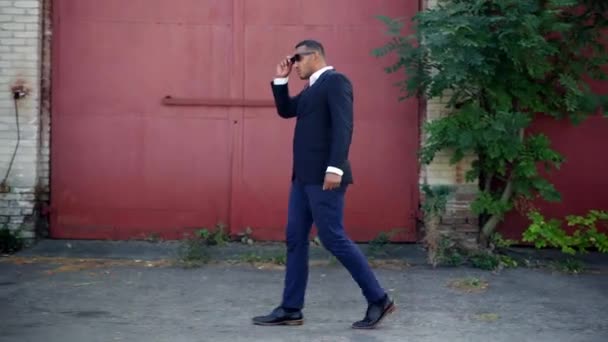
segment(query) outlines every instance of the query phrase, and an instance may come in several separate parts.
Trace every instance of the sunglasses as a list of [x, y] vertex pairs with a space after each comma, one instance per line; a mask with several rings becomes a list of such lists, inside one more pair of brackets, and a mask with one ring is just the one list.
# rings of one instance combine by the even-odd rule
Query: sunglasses
[[313, 54], [315, 53], [313, 52], [309, 51], [311, 52], [304, 52], [296, 54], [289, 59], [289, 60], [292, 64], [296, 62], [300, 62], [302, 60], [302, 56]]

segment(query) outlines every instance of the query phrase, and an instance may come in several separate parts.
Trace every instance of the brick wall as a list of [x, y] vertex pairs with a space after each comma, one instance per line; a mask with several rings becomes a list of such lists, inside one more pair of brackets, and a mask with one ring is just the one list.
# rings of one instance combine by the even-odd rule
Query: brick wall
[[36, 191], [38, 183], [39, 146], [40, 142], [40, 85], [41, 63], [40, 59], [41, 43], [40, 39], [41, 25], [41, 1], [19, 0], [0, 0], [0, 178], [4, 180], [17, 143], [17, 127], [12, 90], [12, 86], [23, 85], [29, 93], [25, 98], [18, 100], [20, 143], [6, 182], [7, 187], [0, 190], [0, 226], [15, 230], [21, 230], [24, 237], [29, 238], [34, 237], [34, 212], [36, 205]]
[[[439, 225], [439, 232], [450, 237], [466, 247], [472, 247], [476, 246], [478, 231], [478, 218], [470, 211], [470, 203], [475, 197], [478, 185], [474, 183], [466, 183], [465, 176], [474, 157], [470, 155], [457, 164], [450, 164], [451, 153], [447, 150], [437, 154], [431, 165], [421, 166], [420, 182], [432, 185], [450, 185], [454, 187], [455, 191], [448, 201], [445, 213], [441, 217]], [[445, 107], [447, 97], [431, 99], [427, 101], [425, 117], [420, 121], [423, 123], [437, 119], [449, 114]], [[438, 0], [426, 0], [427, 8], [432, 8], [437, 5]], [[424, 133], [421, 139], [424, 143]]]

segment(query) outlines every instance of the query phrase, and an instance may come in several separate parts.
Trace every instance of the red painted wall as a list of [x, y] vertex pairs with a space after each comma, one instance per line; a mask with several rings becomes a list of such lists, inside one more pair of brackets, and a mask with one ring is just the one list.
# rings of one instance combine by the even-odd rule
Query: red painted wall
[[[549, 173], [548, 178], [562, 195], [562, 201], [557, 203], [550, 203], [539, 200], [532, 202], [547, 218], [555, 218], [563, 220], [567, 215], [586, 215], [591, 209], [608, 210], [608, 117], [598, 114], [588, 119], [578, 126], [573, 126], [569, 120], [556, 120], [548, 117], [544, 117], [536, 121], [530, 131], [534, 133], [545, 133], [552, 142], [552, 147], [567, 158], [560, 169]], [[519, 240], [530, 223], [526, 216], [516, 211], [507, 216], [501, 227], [500, 232], [508, 238]], [[592, 90], [602, 94], [608, 94], [608, 82], [592, 82]], [[601, 226], [597, 227], [608, 232], [608, 227]]]

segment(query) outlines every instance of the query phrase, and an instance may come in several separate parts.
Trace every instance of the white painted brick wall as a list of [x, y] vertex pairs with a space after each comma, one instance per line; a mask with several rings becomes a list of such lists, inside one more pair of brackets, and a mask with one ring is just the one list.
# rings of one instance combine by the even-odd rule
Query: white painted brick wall
[[[466, 156], [463, 160], [456, 164], [450, 164], [450, 159], [452, 155], [450, 151], [442, 151], [437, 154], [431, 164], [422, 167], [421, 174], [421, 182], [427, 182], [430, 184], [461, 184], [465, 183], [465, 177], [466, 173], [470, 168], [471, 162], [475, 159], [474, 156]], [[448, 111], [445, 108], [445, 104], [448, 100], [444, 97], [440, 98], [430, 99], [427, 103], [426, 117], [424, 121], [429, 122], [448, 115]], [[423, 133], [422, 140], [424, 142], [425, 137]]]
[[[421, 167], [420, 182], [432, 185], [450, 185], [455, 186], [455, 192], [446, 205], [446, 212], [441, 216], [439, 229], [442, 235], [447, 235], [463, 247], [473, 249], [477, 246], [478, 224], [477, 217], [470, 211], [470, 203], [474, 199], [477, 188], [477, 182], [469, 183], [465, 181], [466, 172], [470, 169], [471, 162], [476, 158], [472, 156], [468, 156], [455, 165], [450, 163], [451, 151], [442, 151], [436, 155], [432, 163]], [[445, 107], [449, 95], [445, 93], [443, 97], [430, 99], [427, 103], [425, 117], [423, 122], [427, 122], [441, 118], [450, 113]], [[427, 9], [437, 6], [438, 0], [426, 0]], [[425, 134], [423, 133], [420, 141], [424, 142]]]
[[33, 237], [34, 231], [32, 215], [36, 204], [35, 190], [38, 183], [38, 172], [40, 137], [40, 98], [41, 32], [41, 1], [33, 0], [0, 0], [0, 182], [4, 177], [16, 144], [17, 126], [15, 122], [15, 112], [11, 89], [15, 84], [24, 84], [30, 91], [29, 96], [18, 102], [21, 140], [12, 169], [7, 180], [10, 191], [6, 193], [0, 193], [0, 227], [5, 226], [12, 229], [21, 229], [24, 237]]

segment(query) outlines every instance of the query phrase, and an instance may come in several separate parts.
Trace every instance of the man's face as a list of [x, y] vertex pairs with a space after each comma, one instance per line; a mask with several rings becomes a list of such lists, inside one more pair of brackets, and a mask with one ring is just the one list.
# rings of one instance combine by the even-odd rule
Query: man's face
[[299, 77], [304, 80], [309, 78], [314, 72], [314, 66], [318, 57], [317, 53], [309, 49], [305, 46], [299, 46], [295, 51], [293, 57], [294, 63], [294, 67]]

